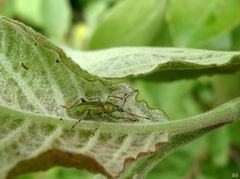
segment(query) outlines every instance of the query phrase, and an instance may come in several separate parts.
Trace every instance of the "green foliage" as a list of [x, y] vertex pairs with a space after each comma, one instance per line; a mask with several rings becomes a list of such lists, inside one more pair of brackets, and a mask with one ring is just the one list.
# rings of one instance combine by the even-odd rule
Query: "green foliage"
[[39, 28], [42, 29], [45, 34], [51, 38], [55, 39], [59, 39], [63, 38], [66, 34], [68, 32], [71, 21], [71, 12], [69, 4], [70, 3], [66, 0], [12, 0], [10, 1], [5, 1], [5, 6], [3, 6], [3, 15], [9, 15], [12, 17], [18, 17], [22, 19], [26, 22], [39, 29]]
[[146, 3], [145, 1], [139, 1], [137, 4], [135, 0], [126, 0], [121, 2], [115, 7], [106, 14], [99, 24], [96, 30], [93, 34], [91, 39], [89, 43], [89, 48], [94, 49], [111, 47], [120, 46], [136, 46], [149, 44], [155, 36], [159, 28], [163, 18], [164, 13], [164, 9], [166, 5], [166, 1], [164, 0], [161, 1], [157, 0], [150, 0]]
[[230, 0], [226, 1], [222, 0], [215, 0], [210, 2], [206, 0], [195, 0], [194, 2], [190, 0], [185, 0], [181, 1], [175, 0], [171, 0], [169, 7], [169, 22], [170, 30], [174, 40], [174, 44], [177, 46], [186, 47], [201, 47], [230, 29], [232, 29], [238, 25], [240, 20], [239, 18], [240, 4], [239, 0]]
[[[97, 1], [89, 0], [64, 1], [44, 0], [2, 0], [0, 4], [0, 14], [20, 20], [43, 33], [56, 42], [61, 42], [76, 48], [97, 49], [120, 46], [154, 46], [161, 47], [165, 46], [203, 48], [213, 50], [221, 50], [225, 51], [240, 50], [239, 0], [216, 0], [212, 1], [194, 0], [149, 1], [125, 0], [118, 1], [114, 0], [101, 0]], [[196, 66], [178, 62], [176, 66], [165, 63], [167, 67], [174, 67], [166, 71], [164, 66], [157, 69], [149, 64], [148, 73], [154, 69], [156, 72], [141, 78], [141, 74], [137, 73], [137, 76], [128, 76], [134, 71], [125, 67], [129, 71], [122, 72], [121, 77], [127, 76], [133, 86], [140, 91], [138, 99], [147, 101], [149, 107], [160, 108], [166, 112], [171, 120], [181, 119], [208, 111], [215, 107], [240, 96], [240, 72], [232, 73], [240, 68], [231, 62], [231, 57], [224, 57], [231, 66], [216, 66], [216, 62], [223, 58], [216, 57], [213, 62], [210, 58], [202, 58], [211, 63], [215, 67], [203, 69]], [[143, 159], [141, 164], [129, 167], [133, 170], [138, 170], [144, 166], [156, 166], [153, 170], [143, 169], [148, 173], [147, 178], [210, 178], [230, 178], [234, 172], [239, 174], [239, 157], [240, 146], [239, 135], [240, 127], [238, 122], [219, 129], [209, 135], [195, 141], [170, 155], [157, 165], [159, 161], [159, 154], [152, 158]], [[157, 57], [153, 54], [144, 54], [145, 50], [134, 51], [135, 57], [132, 52], [114, 50], [106, 50], [105, 56], [102, 52], [84, 53], [66, 52], [83, 68], [94, 74], [116, 78], [121, 72], [121, 64], [134, 62], [136, 65], [139, 59], [146, 63], [151, 60], [160, 60], [162, 53], [157, 52]], [[60, 177], [71, 178], [79, 176], [86, 177], [85, 173], [59, 168], [54, 168], [44, 173], [30, 174], [27, 178], [62, 178]], [[186, 50], [185, 56], [180, 58], [180, 62], [189, 59], [189, 53], [194, 52]], [[101, 68], [101, 64], [108, 59], [103, 57], [111, 57], [112, 61], [104, 64], [108, 67]], [[211, 130], [196, 132], [195, 139]], [[73, 69], [74, 64], [66, 64], [79, 76], [78, 68]], [[194, 140], [186, 137], [180, 137], [181, 141], [189, 142]], [[207, 76], [194, 79], [192, 78], [215, 73], [222, 75]], [[176, 145], [183, 145], [184, 142], [175, 142]], [[189, 78], [178, 81], [168, 81], [184, 78]], [[107, 86], [108, 81], [101, 81]], [[172, 141], [179, 138], [173, 136]], [[225, 72], [234, 74], [223, 75]], [[75, 101], [74, 96], [69, 102]], [[91, 76], [89, 80], [97, 79]], [[200, 63], [202, 57], [202, 53], [199, 58]], [[183, 69], [178, 71], [175, 67]], [[178, 55], [171, 52], [170, 55]], [[110, 67], [116, 65], [115, 69]], [[116, 59], [115, 54], [120, 60]], [[146, 176], [146, 173], [141, 175]]]

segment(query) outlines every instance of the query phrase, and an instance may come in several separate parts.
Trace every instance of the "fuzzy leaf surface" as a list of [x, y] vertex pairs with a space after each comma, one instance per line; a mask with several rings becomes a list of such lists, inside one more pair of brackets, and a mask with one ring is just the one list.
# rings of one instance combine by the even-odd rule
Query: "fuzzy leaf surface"
[[173, 80], [185, 78], [191, 78], [203, 75], [208, 75], [226, 73], [232, 73], [240, 69], [240, 52], [231, 52], [215, 51], [195, 49], [173, 48], [168, 48], [130, 47], [128, 48], [117, 48], [87, 52], [81, 52], [66, 48], [64, 48], [65, 52], [78, 64], [84, 69], [93, 74], [101, 77], [110, 78], [140, 78], [159, 81], [164, 80]]
[[[132, 90], [129, 85], [122, 83], [113, 84], [112, 82], [91, 75], [82, 69], [70, 59], [65, 56], [63, 52], [31, 29], [20, 23], [1, 17], [0, 22], [0, 139], [0, 178], [12, 178], [18, 175], [26, 172], [47, 169], [56, 165], [60, 165], [68, 167], [83, 168], [95, 172], [99, 172], [109, 177], [117, 177], [124, 169], [125, 165], [133, 161], [142, 155], [147, 155], [155, 151], [159, 145], [168, 141], [168, 132], [162, 132], [146, 127], [146, 124], [154, 124], [161, 123], [167, 120], [166, 116], [159, 110], [149, 110], [144, 103], [135, 102], [135, 95], [129, 97], [124, 108], [128, 111], [144, 116], [148, 116], [152, 119], [141, 119], [118, 112], [119, 119], [111, 121], [111, 117], [106, 114], [102, 117], [96, 116], [87, 116], [73, 130], [72, 126], [80, 116], [72, 116], [60, 105], [68, 105], [72, 104], [81, 97], [99, 97], [101, 101], [105, 101], [108, 95], [122, 96], [126, 92], [131, 92]], [[113, 100], [113, 103], [120, 105], [123, 101]], [[99, 127], [94, 134], [93, 131]]]
[[[104, 102], [109, 95], [123, 96], [125, 92], [129, 93], [133, 90], [128, 84], [105, 79], [90, 74], [81, 68], [82, 66], [87, 70], [84, 65], [79, 62], [80, 58], [73, 61], [69, 58], [58, 48], [46, 40], [39, 34], [20, 23], [4, 18], [0, 18], [0, 155], [0, 178], [12, 178], [25, 172], [47, 169], [56, 165], [79, 168], [84, 168], [90, 171], [100, 173], [108, 177], [122, 177], [145, 176], [148, 171], [169, 152], [175, 149], [185, 142], [192, 140], [191, 134], [202, 129], [204, 133], [199, 133], [196, 137], [211, 131], [212, 127], [235, 121], [240, 119], [240, 98], [230, 101], [208, 112], [180, 120], [169, 121], [162, 111], [148, 109], [145, 103], [135, 101], [136, 94], [129, 97], [124, 108], [125, 110], [141, 116], [146, 116], [151, 119], [138, 118], [119, 112], [115, 112], [119, 119], [113, 119], [107, 114], [102, 116], [88, 115], [72, 130], [73, 124], [81, 117], [72, 115], [60, 105], [72, 105], [78, 98], [97, 97]], [[132, 63], [136, 64], [131, 72], [127, 71], [123, 77], [134, 75], [138, 77], [142, 75], [149, 76], [150, 72], [157, 73], [165, 70], [162, 66], [166, 65], [166, 71], [175, 69], [183, 71], [191, 70], [196, 71], [206, 68], [207, 69], [215, 68], [221, 72], [226, 70], [235, 71], [239, 70], [239, 52], [217, 52], [189, 49], [124, 48], [120, 49], [111, 49], [103, 51], [81, 53], [86, 61], [92, 62], [91, 58], [100, 59], [122, 59], [126, 64], [112, 69], [113, 61], [109, 61], [103, 69], [98, 71], [110, 71], [109, 75], [114, 71], [121, 77], [118, 69], [128, 69]], [[148, 61], [152, 63], [158, 58], [160, 62], [166, 54], [172, 56], [164, 61], [151, 66]], [[181, 133], [188, 135], [180, 137], [180, 140], [168, 140], [169, 135], [172, 137]], [[142, 59], [146, 66], [139, 69], [136, 59]], [[113, 98], [113, 104], [121, 105], [123, 101]], [[151, 165], [144, 165], [146, 161], [151, 161]], [[98, 127], [96, 134], [92, 132]], [[93, 62], [92, 69], [96, 67]], [[124, 61], [125, 57], [129, 61]], [[202, 70], [200, 74], [205, 74]]]

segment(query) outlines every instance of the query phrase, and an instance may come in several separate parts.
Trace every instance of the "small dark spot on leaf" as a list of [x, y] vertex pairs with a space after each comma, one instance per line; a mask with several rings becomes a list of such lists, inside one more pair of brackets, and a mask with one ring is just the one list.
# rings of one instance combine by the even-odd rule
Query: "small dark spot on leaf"
[[26, 70], [28, 70], [28, 68], [22, 61], [21, 66]]
[[60, 118], [58, 119], [62, 120], [64, 119]]
[[59, 63], [60, 62], [58, 58], [56, 61], [56, 63]]

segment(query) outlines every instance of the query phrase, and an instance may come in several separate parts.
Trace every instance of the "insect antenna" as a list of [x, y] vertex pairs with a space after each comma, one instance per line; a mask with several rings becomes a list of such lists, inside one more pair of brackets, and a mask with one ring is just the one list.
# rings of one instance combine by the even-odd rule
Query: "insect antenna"
[[149, 117], [145, 117], [137, 115], [127, 111], [123, 110], [123, 108], [128, 98], [133, 94], [138, 92], [138, 90], [134, 90], [132, 91], [128, 94], [129, 93], [125, 93], [122, 97], [116, 96], [109, 96], [108, 95], [107, 100], [110, 98], [117, 98], [123, 100], [123, 102], [121, 106], [122, 107], [118, 107], [118, 111], [120, 112], [124, 112], [128, 114], [139, 118], [150, 119]]
[[128, 114], [139, 118], [150, 119], [149, 117], [141, 116], [138, 115], [127, 111], [123, 110], [123, 108], [128, 98], [133, 94], [138, 92], [138, 90], [134, 90], [128, 94], [125, 93], [124, 97], [123, 95], [123, 102], [120, 108], [119, 107], [120, 110], [118, 111], [123, 112]]
[[125, 93], [122, 97], [118, 96], [109, 96], [108, 95], [107, 100], [110, 98], [115, 98], [123, 100], [123, 105], [122, 103], [121, 108], [125, 105], [127, 98], [133, 94], [134, 93], [138, 92], [138, 90], [133, 90], [133, 91], [128, 94], [129, 93]]
[[132, 92], [127, 95], [126, 94], [123, 100], [123, 102], [121, 108], [123, 108], [125, 104], [127, 99], [133, 94], [138, 92], [138, 90], [133, 90]]

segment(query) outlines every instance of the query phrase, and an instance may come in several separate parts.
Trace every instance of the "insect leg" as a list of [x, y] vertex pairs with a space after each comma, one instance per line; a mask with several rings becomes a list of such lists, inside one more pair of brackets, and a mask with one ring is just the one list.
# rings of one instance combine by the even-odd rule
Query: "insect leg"
[[115, 98], [123, 100], [128, 94], [125, 92], [125, 93], [122, 97], [118, 96], [109, 96], [108, 95], [107, 100], [110, 98]]
[[75, 102], [70, 108], [72, 108], [78, 104], [79, 102], [83, 102], [82, 103], [87, 101], [83, 98], [81, 98]]
[[87, 101], [83, 98], [81, 98], [77, 100], [74, 104], [69, 107], [61, 105], [62, 107], [67, 109], [71, 109], [75, 106], [81, 101], [82, 103]]
[[94, 136], [96, 132], [99, 128], [101, 121], [101, 119], [99, 117], [98, 124], [98, 125], [94, 130], [92, 134], [92, 136]]
[[123, 95], [123, 102], [121, 106], [118, 110], [118, 111], [123, 112], [128, 114], [139, 118], [150, 119], [149, 117], [141, 116], [135, 114], [124, 110], [123, 108], [125, 104], [127, 99], [133, 94], [138, 92], [138, 90], [134, 90], [128, 94], [125, 93], [124, 97]]
[[100, 98], [94, 97], [96, 98], [88, 98], [88, 95], [87, 94], [85, 95], [88, 101], [98, 100], [96, 101], [100, 102], [101, 101]]
[[[114, 119], [122, 119], [124, 117], [115, 116], [111, 114], [108, 115]], [[139, 121], [136, 119], [129, 119], [133, 121]], [[136, 117], [142, 117], [140, 116], [136, 115], [138, 116]], [[124, 112], [123, 110], [122, 112]], [[129, 114], [129, 113], [128, 112], [128, 114]], [[134, 114], [134, 116], [135, 116], [135, 115]]]
[[99, 103], [101, 101], [100, 98], [88, 98], [89, 101], [97, 100]]
[[79, 123], [80, 123], [83, 118], [88, 114], [89, 114], [90, 110], [89, 110], [83, 114], [79, 119], [77, 122], [76, 121], [72, 127], [73, 128]]
[[132, 92], [128, 94], [129, 93], [125, 93], [122, 97], [116, 96], [109, 96], [108, 95], [107, 100], [110, 98], [117, 98], [123, 100], [123, 105], [122, 103], [121, 108], [125, 105], [127, 98], [131, 95], [136, 92], [138, 92], [138, 90], [133, 90]]
[[149, 117], [141, 116], [137, 115], [127, 111], [123, 110], [121, 111], [128, 114], [139, 118], [150, 119]]
[[123, 99], [127, 94], [126, 92], [123, 97], [115, 96], [109, 96], [108, 95], [107, 100], [110, 98], [115, 98], [123, 100]]
[[116, 119], [121, 119], [122, 117], [111, 115], [113, 114], [108, 114], [111, 118]]

